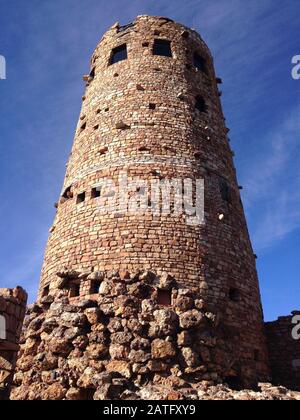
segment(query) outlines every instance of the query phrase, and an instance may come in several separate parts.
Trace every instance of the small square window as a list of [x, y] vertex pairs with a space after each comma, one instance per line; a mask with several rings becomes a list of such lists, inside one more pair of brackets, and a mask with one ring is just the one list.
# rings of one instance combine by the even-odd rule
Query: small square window
[[83, 131], [86, 129], [87, 124], [85, 121], [81, 126], [80, 128], [82, 132]]
[[207, 111], [207, 106], [205, 100], [204, 101], [203, 97], [199, 96], [196, 99], [195, 108], [202, 113], [208, 112]]
[[80, 296], [80, 284], [78, 283], [74, 283], [70, 285], [70, 289], [69, 296], [70, 298], [75, 297], [76, 297]]
[[198, 54], [196, 52], [194, 55], [194, 66], [200, 71], [207, 74], [207, 68], [205, 59]]
[[221, 196], [224, 201], [231, 202], [231, 190], [230, 186], [226, 180], [225, 179], [221, 179], [219, 184]]
[[73, 198], [73, 195], [71, 190], [72, 188], [72, 186], [68, 186], [70, 187], [66, 188], [62, 195], [63, 198], [67, 200]]
[[235, 288], [230, 288], [229, 293], [229, 299], [233, 302], [239, 302], [240, 300], [240, 293], [239, 289]]
[[85, 192], [78, 194], [77, 199], [77, 204], [83, 203], [85, 200]]
[[96, 187], [92, 189], [92, 193], [91, 196], [94, 200], [94, 198], [98, 198], [101, 197], [101, 187]]
[[89, 77], [92, 79], [96, 78], [95, 77], [95, 69], [96, 71], [95, 66], [91, 71]]
[[153, 54], [155, 55], [168, 57], [172, 57], [171, 42], [166, 40], [162, 40], [156, 39], [154, 42]]
[[156, 104], [152, 103], [149, 104], [149, 109], [151, 110], [155, 110], [156, 108]]
[[171, 306], [172, 302], [172, 298], [171, 291], [169, 290], [164, 290], [158, 289], [157, 294], [157, 303], [162, 306]]
[[50, 290], [50, 286], [48, 285], [44, 287], [42, 295], [43, 297], [47, 297], [49, 294]]
[[99, 294], [100, 286], [101, 286], [101, 282], [99, 281], [92, 281], [90, 290], [90, 294]]
[[125, 44], [122, 45], [113, 49], [112, 52], [110, 60], [110, 65], [111, 65], [124, 60], [127, 60], [127, 45]]

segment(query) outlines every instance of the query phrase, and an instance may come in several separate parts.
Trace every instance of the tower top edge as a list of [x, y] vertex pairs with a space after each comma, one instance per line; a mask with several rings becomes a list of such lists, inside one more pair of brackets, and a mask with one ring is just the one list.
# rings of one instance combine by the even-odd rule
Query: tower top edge
[[203, 39], [198, 31], [172, 19], [168, 17], [161, 16], [149, 15], [145, 14], [136, 16], [132, 21], [124, 25], [116, 22], [105, 31], [98, 44], [96, 48], [106, 39], [114, 36], [114, 34], [120, 34], [120, 32], [126, 31], [132, 29], [140, 24], [142, 25], [148, 22], [151, 23], [157, 22], [161, 26], [168, 24], [174, 25], [174, 28], [177, 28], [177, 30], [187, 31], [192, 38], [197, 39], [201, 42], [204, 48], [205, 48], [211, 57], [212, 55], [208, 46]]

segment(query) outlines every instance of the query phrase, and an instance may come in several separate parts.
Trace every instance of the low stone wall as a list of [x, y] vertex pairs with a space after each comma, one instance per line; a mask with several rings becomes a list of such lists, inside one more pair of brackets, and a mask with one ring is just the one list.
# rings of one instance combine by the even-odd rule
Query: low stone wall
[[146, 384], [165, 385], [171, 389], [192, 389], [193, 385], [204, 381], [210, 385], [220, 383], [228, 378], [232, 380], [238, 375], [239, 355], [227, 340], [228, 330], [214, 309], [205, 303], [197, 289], [180, 289], [173, 278], [166, 274], [159, 277], [149, 271], [127, 276], [119, 273], [112, 273], [102, 281], [97, 298], [86, 300], [67, 297], [63, 289], [54, 297], [50, 295], [43, 297], [39, 303], [29, 307], [26, 319], [11, 398], [22, 400], [41, 399], [45, 400], [76, 399], [126, 399]]
[[300, 329], [297, 325], [300, 320], [300, 311], [294, 311], [291, 316], [279, 317], [277, 321], [266, 323], [266, 331], [269, 353], [269, 358], [273, 379], [273, 383], [283, 385], [291, 389], [300, 390]]
[[9, 398], [10, 389], [16, 362], [16, 358], [19, 347], [19, 340], [26, 309], [27, 295], [25, 291], [22, 288], [18, 287], [14, 289], [0, 289], [0, 400]]

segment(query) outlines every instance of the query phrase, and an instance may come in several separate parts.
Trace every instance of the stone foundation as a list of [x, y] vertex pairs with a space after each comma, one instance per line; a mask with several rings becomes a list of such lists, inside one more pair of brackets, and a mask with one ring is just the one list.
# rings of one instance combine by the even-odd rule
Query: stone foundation
[[[232, 332], [223, 322], [215, 308], [209, 306], [201, 296], [199, 289], [179, 289], [171, 276], [165, 274], [158, 277], [153, 272], [142, 272], [134, 274], [108, 273], [101, 283], [99, 294], [88, 300], [69, 298], [67, 289], [62, 289], [55, 297], [48, 295], [41, 299], [40, 303], [29, 307], [25, 322], [25, 333], [22, 339], [15, 378], [15, 386], [11, 398], [25, 400], [30, 399], [126, 399], [128, 394], [136, 392], [138, 388], [148, 383], [159, 386], [165, 385], [177, 389], [192, 389], [193, 384], [203, 382], [213, 385], [227, 380], [237, 386], [253, 386], [260, 379], [246, 374], [254, 369], [245, 370], [241, 358], [239, 345], [234, 346], [226, 339]], [[166, 301], [160, 301], [161, 297], [171, 296], [170, 304]], [[255, 362], [259, 371], [259, 362]]]
[[286, 386], [292, 389], [300, 390], [300, 338], [298, 339], [293, 338], [292, 331], [296, 325], [292, 323], [293, 318], [300, 315], [300, 311], [294, 311], [291, 316], [279, 317], [277, 321], [266, 323], [266, 331], [269, 354], [269, 358], [272, 374], [274, 384], [278, 384]]
[[0, 400], [7, 399], [9, 398], [10, 388], [15, 367], [17, 353], [19, 349], [18, 343], [21, 332], [23, 320], [25, 315], [27, 296], [26, 292], [22, 288], [18, 287], [14, 289], [0, 289]]

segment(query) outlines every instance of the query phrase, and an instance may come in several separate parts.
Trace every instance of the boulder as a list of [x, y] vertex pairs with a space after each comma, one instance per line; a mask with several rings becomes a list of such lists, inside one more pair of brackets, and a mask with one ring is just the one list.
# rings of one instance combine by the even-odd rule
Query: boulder
[[195, 309], [182, 313], [179, 317], [179, 323], [181, 328], [185, 329], [189, 329], [196, 328], [202, 326], [205, 322], [205, 317], [202, 313]]
[[130, 379], [132, 375], [132, 372], [130, 364], [128, 362], [124, 361], [113, 360], [108, 363], [106, 367], [107, 372], [113, 372], [118, 373], [124, 377]]
[[152, 359], [166, 359], [174, 357], [176, 354], [176, 350], [174, 344], [171, 342], [166, 341], [161, 339], [156, 339], [152, 342], [151, 349]]

